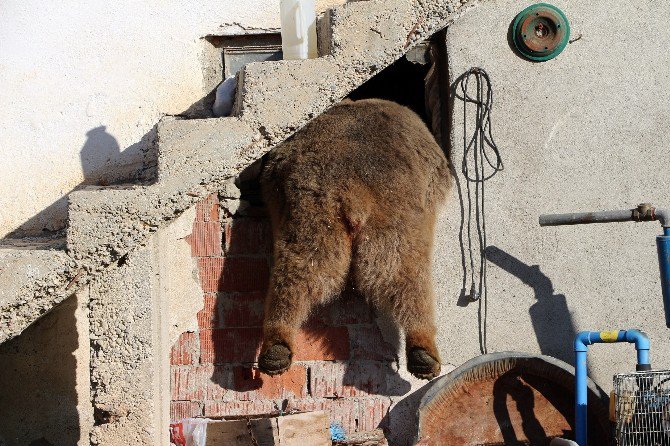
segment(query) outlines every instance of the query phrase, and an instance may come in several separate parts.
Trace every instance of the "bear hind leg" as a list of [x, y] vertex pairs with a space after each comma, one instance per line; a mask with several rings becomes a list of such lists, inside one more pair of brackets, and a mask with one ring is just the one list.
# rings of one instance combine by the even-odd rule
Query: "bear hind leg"
[[431, 276], [431, 231], [419, 231], [406, 234], [394, 228], [381, 228], [367, 227], [360, 235], [359, 242], [356, 246], [352, 268], [355, 285], [377, 308], [391, 315], [405, 332], [407, 363], [408, 370], [417, 377], [423, 379], [431, 379], [439, 375], [441, 369], [439, 353], [435, 343], [436, 334], [434, 300]]
[[[263, 331], [263, 343], [258, 362], [260, 370], [270, 375], [281, 374], [290, 367], [295, 350], [294, 339], [301, 325], [306, 321], [315, 305], [326, 302], [338, 293], [343, 287], [347, 277], [351, 261], [351, 244], [344, 227], [329, 219], [320, 231], [318, 223], [310, 220], [309, 231], [302, 230], [299, 237], [287, 230], [279, 231], [278, 241], [275, 245], [275, 257], [268, 294], [266, 298]], [[306, 222], [294, 222], [303, 228]]]

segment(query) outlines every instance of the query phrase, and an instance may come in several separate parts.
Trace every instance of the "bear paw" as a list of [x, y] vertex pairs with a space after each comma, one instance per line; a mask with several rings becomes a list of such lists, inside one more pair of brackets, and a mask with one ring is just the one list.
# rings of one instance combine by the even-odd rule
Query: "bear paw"
[[282, 344], [274, 344], [262, 352], [259, 357], [258, 366], [261, 371], [271, 376], [281, 374], [287, 370], [288, 370], [292, 362], [292, 353], [286, 345]]
[[417, 347], [410, 350], [407, 355], [408, 359], [408, 366], [407, 364], [408, 371], [418, 378], [430, 380], [438, 376], [441, 369], [440, 363], [423, 348]]

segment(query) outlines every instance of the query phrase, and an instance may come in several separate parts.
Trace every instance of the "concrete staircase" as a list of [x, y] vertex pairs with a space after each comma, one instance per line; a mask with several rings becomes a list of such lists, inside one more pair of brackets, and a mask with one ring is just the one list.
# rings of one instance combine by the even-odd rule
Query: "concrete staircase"
[[158, 153], [157, 180], [154, 184], [88, 188], [69, 195], [69, 222], [66, 239], [41, 239], [7, 240], [0, 244], [0, 343], [19, 335], [25, 328], [82, 286], [105, 274], [106, 268], [149, 242], [151, 236], [208, 195], [231, 186], [230, 180], [246, 167], [405, 53], [418, 43], [446, 26], [476, 0], [463, 4], [458, 0], [370, 0], [351, 2], [327, 12], [319, 26], [320, 59], [253, 63], [246, 66], [239, 74], [234, 116], [229, 118], [190, 120], [167, 118], [158, 124]]

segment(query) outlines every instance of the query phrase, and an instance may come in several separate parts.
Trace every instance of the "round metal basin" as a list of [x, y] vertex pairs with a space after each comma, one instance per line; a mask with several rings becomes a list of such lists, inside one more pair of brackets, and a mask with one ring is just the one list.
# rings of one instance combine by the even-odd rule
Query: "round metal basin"
[[[511, 352], [504, 352], [485, 355], [472, 359], [450, 373], [436, 380], [422, 399], [419, 411], [419, 440], [421, 445], [456, 446], [548, 445], [554, 437], [573, 439], [574, 419], [574, 369], [569, 365], [552, 357]], [[593, 382], [589, 380], [589, 444], [603, 446], [612, 445], [611, 426], [608, 417], [607, 397]]]

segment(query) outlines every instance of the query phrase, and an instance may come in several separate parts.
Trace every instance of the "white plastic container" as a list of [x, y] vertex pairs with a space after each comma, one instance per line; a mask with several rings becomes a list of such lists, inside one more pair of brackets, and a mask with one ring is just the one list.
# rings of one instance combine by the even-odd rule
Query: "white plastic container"
[[313, 58], [318, 57], [315, 4], [314, 0], [280, 0], [281, 35], [282, 39], [283, 59], [290, 60]]

